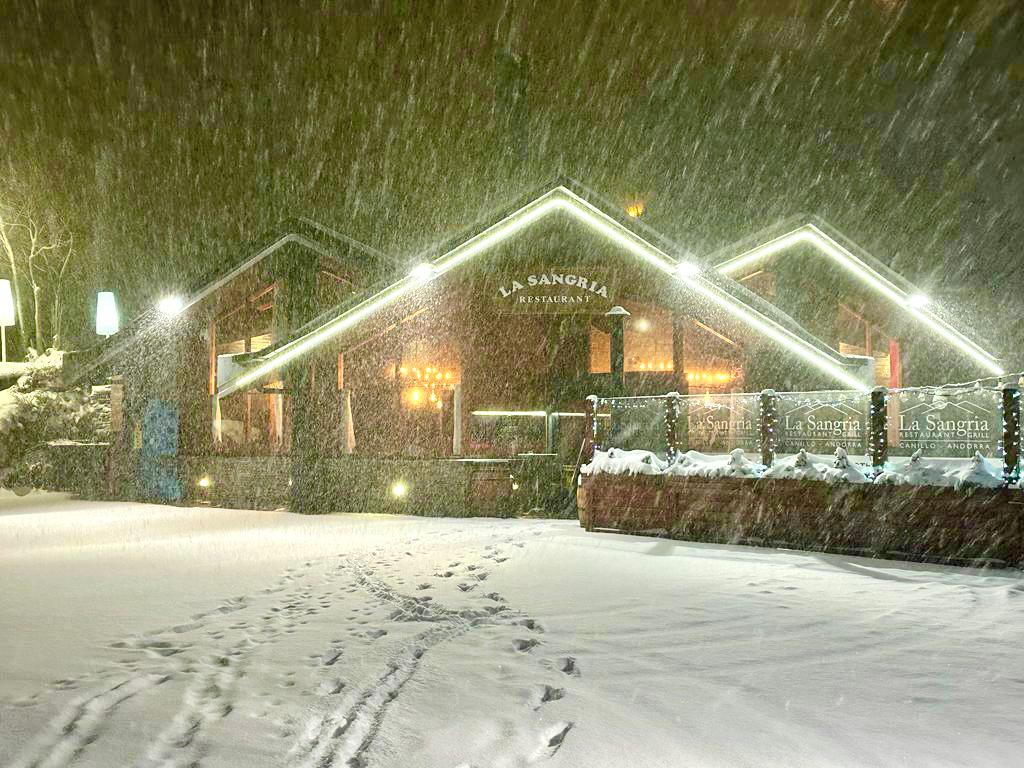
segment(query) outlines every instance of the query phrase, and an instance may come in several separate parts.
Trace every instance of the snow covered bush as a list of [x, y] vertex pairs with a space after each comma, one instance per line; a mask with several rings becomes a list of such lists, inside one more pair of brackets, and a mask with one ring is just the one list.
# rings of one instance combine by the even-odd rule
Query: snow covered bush
[[652, 452], [641, 450], [626, 450], [611, 448], [606, 451], [596, 450], [593, 459], [589, 464], [584, 464], [581, 468], [581, 473], [585, 475], [609, 474], [618, 475], [654, 475], [663, 474], [666, 468], [666, 462]]
[[959, 490], [973, 488], [997, 488], [1003, 486], [1003, 478], [992, 471], [980, 452], [976, 452], [969, 464], [951, 470], [946, 474], [954, 480], [953, 486]]
[[919, 448], [912, 455], [904, 473], [892, 469], [883, 471], [876, 476], [873, 482], [877, 485], [913, 485], [946, 486], [953, 485], [945, 476], [945, 471], [940, 467], [922, 460], [922, 452]]
[[864, 471], [855, 464], [851, 463], [845, 447], [837, 446], [832, 467], [822, 462], [814, 462], [803, 448], [796, 455], [775, 461], [761, 476], [766, 479], [805, 480], [820, 481], [833, 484], [862, 484], [870, 482]]
[[904, 470], [890, 469], [882, 472], [873, 480], [876, 485], [902, 485], [951, 487], [961, 490], [976, 488], [1002, 488], [1003, 480], [1001, 474], [994, 470], [981, 454], [977, 452], [970, 460], [947, 461], [943, 464], [928, 461], [923, 458], [922, 450], [914, 452]]
[[704, 455], [696, 451], [690, 451], [678, 457], [676, 462], [666, 468], [666, 474], [674, 476], [691, 477], [718, 478], [730, 477], [735, 478], [759, 478], [765, 470], [762, 464], [752, 462], [746, 458], [742, 449], [736, 448], [726, 457]]
[[805, 450], [801, 449], [796, 455], [775, 461], [772, 465], [762, 476], [766, 479], [818, 480], [824, 480], [819, 467], [811, 463]]
[[837, 446], [831, 465], [822, 456], [812, 457], [803, 448], [795, 455], [777, 459], [769, 468], [748, 459], [742, 449], [735, 449], [726, 456], [705, 454], [692, 450], [680, 455], [671, 464], [648, 451], [612, 449], [596, 452], [593, 461], [581, 468], [582, 474], [643, 475], [663, 475], [676, 477], [769, 479], [774, 480], [809, 480], [841, 485], [846, 484], [905, 485], [951, 487], [960, 490], [975, 488], [1000, 488], [1004, 484], [1001, 475], [979, 452], [972, 459], [925, 461], [920, 450], [914, 453], [903, 469], [891, 468], [874, 475], [870, 468], [852, 462], [844, 446]]
[[93, 399], [86, 389], [62, 389], [60, 383], [60, 365], [51, 358], [40, 358], [17, 382], [14, 386], [0, 392], [0, 467], [12, 467], [24, 458], [32, 448], [44, 443], [57, 440], [86, 441], [104, 440], [109, 437], [110, 412], [108, 403]]

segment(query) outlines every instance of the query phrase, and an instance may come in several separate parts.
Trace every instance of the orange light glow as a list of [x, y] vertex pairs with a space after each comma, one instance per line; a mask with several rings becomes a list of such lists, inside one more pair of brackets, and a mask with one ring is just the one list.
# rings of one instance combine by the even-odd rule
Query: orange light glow
[[686, 373], [686, 378], [688, 382], [695, 382], [710, 385], [715, 385], [727, 383], [733, 379], [732, 374], [724, 372], [692, 371]]
[[645, 204], [641, 201], [636, 201], [629, 204], [626, 208], [626, 214], [632, 218], [639, 218], [645, 213]]

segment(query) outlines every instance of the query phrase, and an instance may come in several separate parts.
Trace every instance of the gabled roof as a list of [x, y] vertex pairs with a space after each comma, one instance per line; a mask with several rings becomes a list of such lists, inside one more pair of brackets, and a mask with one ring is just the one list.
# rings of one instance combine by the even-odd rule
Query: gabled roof
[[[284, 246], [294, 243], [322, 256], [333, 258], [342, 250], [355, 257], [363, 268], [371, 267], [376, 270], [395, 268], [396, 262], [393, 258], [361, 242], [305, 217], [296, 217], [284, 220], [272, 231], [257, 239], [244, 249], [240, 258], [221, 266], [204, 279], [198, 282], [183, 300], [180, 313], [202, 301], [233, 280], [252, 269]], [[84, 354], [92, 356], [79, 362], [75, 360], [69, 379], [73, 383], [80, 381], [92, 372], [118, 358], [128, 346], [137, 341], [151, 328], [158, 327], [160, 311], [154, 307], [134, 318], [129, 325], [115, 336], [103, 342]]]
[[764, 337], [769, 338], [845, 386], [862, 390], [868, 387], [854, 374], [857, 364], [811, 335], [783, 312], [717, 271], [700, 268], [681, 248], [651, 229], [619, 213], [616, 205], [603, 210], [588, 199], [597, 197], [571, 179], [561, 179], [556, 185], [498, 212], [454, 241], [431, 248], [416, 268], [367, 296], [339, 306], [302, 328], [290, 339], [258, 354], [243, 371], [217, 389], [220, 397], [251, 384], [410, 294], [425, 282], [456, 269], [514, 235], [555, 212], [570, 215], [701, 298]]
[[782, 256], [798, 245], [808, 244], [827, 261], [844, 269], [894, 305], [898, 310], [922, 324], [948, 344], [963, 353], [990, 374], [1002, 375], [1004, 371], [996, 358], [947, 322], [928, 306], [928, 299], [920, 290], [820, 218], [806, 216], [781, 222], [772, 228], [730, 246], [716, 255], [716, 269], [723, 275], [731, 276], [756, 263]]

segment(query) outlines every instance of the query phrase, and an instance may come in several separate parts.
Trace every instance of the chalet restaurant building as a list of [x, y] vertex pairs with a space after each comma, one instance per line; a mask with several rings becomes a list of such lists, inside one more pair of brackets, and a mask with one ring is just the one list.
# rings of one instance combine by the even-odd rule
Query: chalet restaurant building
[[924, 305], [914, 287], [826, 224], [815, 219], [789, 220], [702, 261], [573, 181], [561, 179], [497, 212], [432, 251], [396, 260], [310, 221], [295, 221], [188, 297], [177, 314], [149, 313], [82, 363], [83, 375], [112, 382], [114, 438], [109, 462], [110, 489], [124, 496], [269, 507], [287, 504], [315, 511], [381, 509], [437, 510], [457, 506], [492, 513], [496, 504], [526, 509], [564, 485], [580, 453], [587, 395], [620, 396], [669, 393], [723, 395], [771, 388], [788, 391], [870, 389], [973, 379], [1002, 372], [996, 359]]

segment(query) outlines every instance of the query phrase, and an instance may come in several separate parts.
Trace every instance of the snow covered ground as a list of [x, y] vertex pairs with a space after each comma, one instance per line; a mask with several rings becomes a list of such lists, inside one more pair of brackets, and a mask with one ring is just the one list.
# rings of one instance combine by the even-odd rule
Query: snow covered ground
[[508, 766], [1024, 766], [1024, 583], [1019, 572], [989, 573], [840, 557], [584, 533], [574, 522], [360, 516], [300, 517], [281, 513], [85, 502], [39, 493], [19, 499], [0, 490], [0, 766], [246, 766], [391, 766], [437, 768]]

